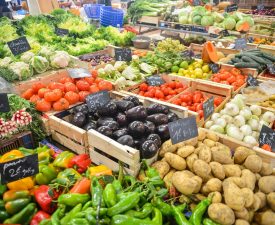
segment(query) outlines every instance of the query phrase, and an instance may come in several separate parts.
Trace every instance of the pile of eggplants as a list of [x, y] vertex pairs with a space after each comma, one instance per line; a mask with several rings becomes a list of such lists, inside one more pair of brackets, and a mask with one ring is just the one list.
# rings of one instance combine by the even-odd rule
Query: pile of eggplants
[[115, 140], [121, 144], [129, 146], [139, 150], [142, 158], [148, 159], [154, 157], [163, 142], [170, 138], [168, 127], [168, 123], [179, 119], [176, 113], [170, 111], [168, 107], [157, 103], [153, 103], [146, 108], [142, 105], [137, 97], [133, 96], [127, 96], [119, 100], [113, 99], [105, 105], [95, 106], [89, 107], [85, 104], [78, 106], [73, 109], [73, 113], [71, 123], [78, 127], [88, 130], [93, 129], [98, 131], [98, 132]]

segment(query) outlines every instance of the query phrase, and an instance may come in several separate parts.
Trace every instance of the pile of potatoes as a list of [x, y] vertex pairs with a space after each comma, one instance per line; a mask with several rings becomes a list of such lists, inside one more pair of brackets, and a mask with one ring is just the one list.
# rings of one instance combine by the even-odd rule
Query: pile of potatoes
[[159, 153], [160, 157], [164, 157], [159, 161], [155, 162], [152, 166], [157, 169], [168, 188], [174, 187], [179, 192], [185, 196], [196, 194], [205, 197], [212, 196], [212, 203], [208, 209], [208, 216], [214, 221], [222, 225], [246, 225], [250, 224], [259, 225], [275, 225], [275, 174], [269, 164], [264, 162], [253, 150], [242, 146], [235, 148], [234, 152], [227, 146], [219, 142], [219, 137], [215, 134], [200, 128], [198, 137], [172, 146], [171, 140], [166, 141], [162, 146]]

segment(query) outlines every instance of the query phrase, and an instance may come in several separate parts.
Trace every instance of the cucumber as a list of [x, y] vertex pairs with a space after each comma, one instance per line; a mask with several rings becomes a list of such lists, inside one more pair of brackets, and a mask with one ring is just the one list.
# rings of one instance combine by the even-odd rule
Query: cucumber
[[237, 68], [258, 68], [259, 66], [259, 64], [255, 63], [250, 63], [246, 62], [248, 63], [242, 62], [238, 62], [240, 63], [236, 63], [233, 65]]
[[234, 63], [236, 63], [240, 61], [240, 59], [238, 58], [233, 58], [230, 60]]
[[263, 57], [273, 62], [275, 62], [275, 56], [269, 55], [271, 54], [263, 53]]
[[242, 61], [245, 62], [256, 63], [255, 60], [254, 60], [251, 58], [247, 56], [242, 56]]
[[266, 64], [266, 60], [265, 60], [260, 57], [254, 55], [250, 55], [247, 57], [249, 57], [258, 63], [262, 64]]

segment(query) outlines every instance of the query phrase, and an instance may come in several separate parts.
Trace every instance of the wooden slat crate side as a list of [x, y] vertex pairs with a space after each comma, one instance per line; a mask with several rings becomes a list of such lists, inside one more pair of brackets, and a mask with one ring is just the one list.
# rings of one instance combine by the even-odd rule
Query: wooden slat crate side
[[51, 134], [50, 126], [49, 119], [44, 117], [41, 117], [42, 121], [42, 126], [47, 136], [50, 136]]

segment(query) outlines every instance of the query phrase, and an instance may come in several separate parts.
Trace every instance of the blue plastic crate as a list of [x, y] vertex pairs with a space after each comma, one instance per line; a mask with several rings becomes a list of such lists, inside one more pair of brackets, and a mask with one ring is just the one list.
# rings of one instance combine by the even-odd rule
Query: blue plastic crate
[[83, 6], [86, 14], [88, 18], [97, 19], [101, 18], [100, 17], [100, 11], [102, 6], [105, 6], [102, 4], [84, 4]]
[[111, 26], [118, 27], [116, 26], [122, 27], [123, 25], [123, 16], [124, 18], [123, 10], [119, 9], [116, 9], [109, 6], [102, 6], [100, 12], [100, 24], [103, 26]]

